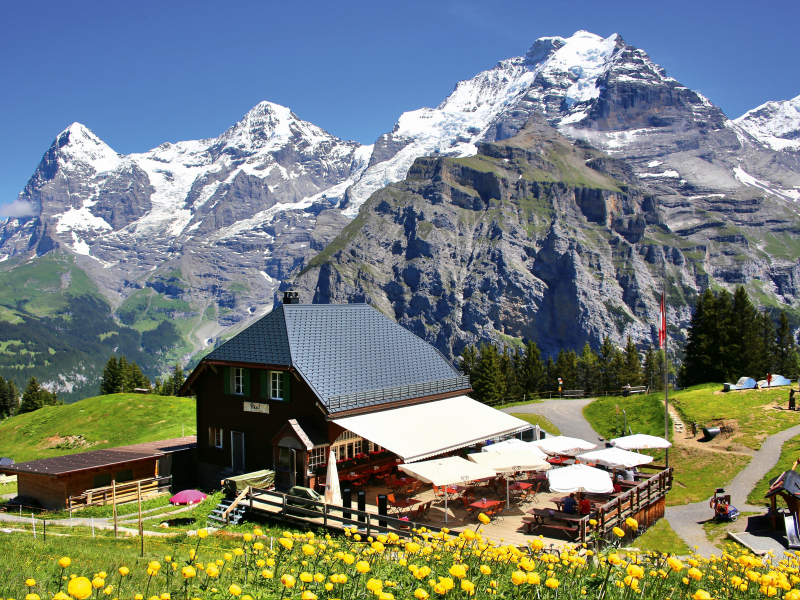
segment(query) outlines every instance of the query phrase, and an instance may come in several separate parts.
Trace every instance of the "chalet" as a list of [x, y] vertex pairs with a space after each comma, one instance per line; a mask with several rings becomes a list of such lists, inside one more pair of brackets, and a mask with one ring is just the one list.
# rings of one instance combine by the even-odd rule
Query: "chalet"
[[45, 509], [57, 509], [107, 503], [113, 499], [118, 502], [132, 499], [134, 492], [144, 490], [145, 495], [168, 490], [173, 483], [177, 486], [188, 486], [194, 483], [192, 474], [195, 457], [196, 439], [193, 435], [186, 437], [85, 452], [23, 462], [0, 467], [0, 472], [17, 476], [18, 496], [33, 500]]
[[228, 474], [274, 468], [277, 486], [313, 486], [317, 475], [323, 471], [331, 449], [346, 468], [366, 461], [407, 462], [440, 455], [474, 444], [531, 428], [527, 423], [467, 398], [471, 384], [432, 346], [367, 304], [326, 305], [298, 304], [297, 292], [287, 292], [281, 305], [206, 356], [187, 379], [180, 394], [193, 393], [197, 399], [198, 459], [200, 481], [213, 482]]

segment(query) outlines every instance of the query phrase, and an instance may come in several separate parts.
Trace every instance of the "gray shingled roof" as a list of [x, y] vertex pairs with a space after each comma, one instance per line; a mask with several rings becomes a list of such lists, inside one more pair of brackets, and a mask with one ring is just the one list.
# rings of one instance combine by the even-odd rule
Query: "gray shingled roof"
[[435, 348], [367, 304], [319, 305], [290, 304], [279, 307], [208, 355], [207, 359], [293, 366], [332, 412], [429, 395], [467, 389], [469, 384]]
[[282, 306], [266, 315], [258, 321], [212, 351], [206, 358], [210, 360], [291, 366], [292, 362]]

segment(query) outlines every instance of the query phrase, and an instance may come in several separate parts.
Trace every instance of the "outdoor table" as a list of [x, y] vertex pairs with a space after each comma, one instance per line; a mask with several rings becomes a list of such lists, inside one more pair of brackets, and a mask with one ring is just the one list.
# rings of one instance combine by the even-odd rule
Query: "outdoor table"
[[420, 503], [422, 501], [408, 498], [410, 499], [393, 500], [395, 501], [389, 500], [389, 505], [393, 508], [395, 513], [401, 513], [404, 508], [410, 508], [415, 505]]
[[[551, 502], [555, 503], [561, 512], [563, 503], [568, 497], [555, 497], [550, 499]], [[607, 502], [604, 501], [596, 501], [589, 498], [584, 495], [583, 497], [587, 499], [591, 502], [593, 511]], [[579, 506], [576, 506], [576, 510], [579, 510]], [[570, 513], [564, 513], [567, 514], [572, 514]]]
[[500, 504], [500, 501], [496, 500], [490, 500], [486, 499], [488, 500], [483, 500], [476, 502], [471, 503], [470, 506], [476, 508], [480, 510], [484, 510], [494, 506]]
[[508, 490], [515, 491], [525, 491], [534, 485], [531, 483], [521, 482], [517, 482], [510, 485]]
[[361, 475], [357, 473], [345, 473], [347, 474], [343, 474], [339, 475], [340, 482], [341, 481], [348, 482], [353, 481], [359, 478]]
[[[575, 539], [579, 534], [579, 523], [584, 517], [580, 515], [545, 509], [534, 508], [527, 513], [533, 515], [533, 519], [525, 519], [528, 529], [528, 534], [540, 527], [548, 527], [563, 531]], [[551, 519], [561, 521], [565, 523], [565, 525], [546, 523], [544, 519]]]

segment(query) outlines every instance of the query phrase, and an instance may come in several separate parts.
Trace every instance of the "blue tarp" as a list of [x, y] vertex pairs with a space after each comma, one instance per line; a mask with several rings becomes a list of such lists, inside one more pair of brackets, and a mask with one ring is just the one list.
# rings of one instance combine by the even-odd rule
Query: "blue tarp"
[[724, 383], [724, 391], [737, 390], [748, 389], [752, 389], [756, 388], [757, 384], [756, 380], [754, 378], [746, 377], [741, 377], [735, 385], [730, 383]]
[[789, 386], [791, 385], [791, 381], [781, 375], [774, 375], [774, 373], [771, 377], [771, 381], [768, 386], [766, 379], [758, 381], [759, 386], [763, 388], [770, 387]]

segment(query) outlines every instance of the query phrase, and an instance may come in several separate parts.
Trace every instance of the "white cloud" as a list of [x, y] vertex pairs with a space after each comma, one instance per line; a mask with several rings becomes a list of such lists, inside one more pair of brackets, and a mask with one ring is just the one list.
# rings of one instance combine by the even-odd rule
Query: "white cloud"
[[35, 216], [38, 212], [35, 204], [23, 200], [18, 199], [0, 206], [0, 216], [9, 217], [13, 218]]

